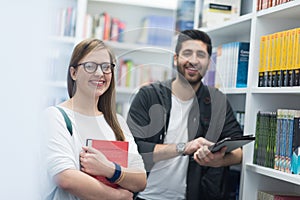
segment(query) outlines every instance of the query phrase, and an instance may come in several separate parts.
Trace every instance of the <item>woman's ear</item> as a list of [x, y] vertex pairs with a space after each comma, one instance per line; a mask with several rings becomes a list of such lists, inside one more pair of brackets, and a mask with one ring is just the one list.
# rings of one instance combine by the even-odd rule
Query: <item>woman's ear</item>
[[77, 78], [77, 71], [74, 67], [70, 67], [70, 74], [71, 78], [75, 81]]

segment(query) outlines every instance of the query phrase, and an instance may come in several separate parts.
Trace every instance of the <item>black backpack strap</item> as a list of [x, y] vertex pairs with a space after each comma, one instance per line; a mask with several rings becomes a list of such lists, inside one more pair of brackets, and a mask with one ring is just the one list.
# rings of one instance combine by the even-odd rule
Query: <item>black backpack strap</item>
[[62, 114], [64, 118], [66, 125], [67, 128], [71, 136], [72, 136], [73, 133], [72, 128], [71, 120], [70, 119], [66, 113], [63, 109], [57, 106], [55, 107], [58, 108], [58, 109]]

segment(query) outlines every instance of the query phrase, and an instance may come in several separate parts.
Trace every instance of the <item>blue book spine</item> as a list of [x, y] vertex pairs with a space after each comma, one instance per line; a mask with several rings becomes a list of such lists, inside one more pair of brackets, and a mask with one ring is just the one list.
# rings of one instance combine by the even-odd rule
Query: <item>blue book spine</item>
[[291, 173], [291, 169], [292, 151], [292, 144], [294, 128], [294, 122], [295, 110], [289, 110], [288, 113], [288, 127], [287, 142], [286, 159], [286, 170], [284, 170], [288, 173]]
[[239, 45], [238, 58], [237, 75], [236, 84], [236, 88], [242, 88], [247, 87], [248, 68], [249, 52], [249, 43], [245, 42], [240, 42]]
[[288, 110], [286, 109], [283, 110], [283, 114], [282, 129], [281, 146], [280, 151], [281, 149], [280, 156], [280, 171], [285, 171], [286, 167], [286, 152], [287, 144], [286, 137], [288, 129], [288, 119], [287, 115]]
[[172, 44], [172, 40], [174, 32], [175, 20], [173, 17], [163, 16], [153, 15], [151, 15], [147, 17], [148, 23], [148, 27], [144, 27], [148, 33], [147, 36], [149, 37], [147, 38], [148, 42], [147, 43], [151, 45], [162, 46], [169, 46]]
[[297, 110], [295, 114], [294, 121], [293, 131], [294, 131], [293, 135], [292, 148], [293, 152], [291, 164], [291, 172], [294, 174], [300, 174], [300, 110]]

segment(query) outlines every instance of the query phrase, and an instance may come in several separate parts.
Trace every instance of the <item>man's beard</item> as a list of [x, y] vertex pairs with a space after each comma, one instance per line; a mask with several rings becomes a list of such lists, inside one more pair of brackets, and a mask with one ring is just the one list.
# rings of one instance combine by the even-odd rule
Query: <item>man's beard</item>
[[185, 72], [186, 74], [185, 69], [186, 67], [182, 65], [181, 66], [177, 66], [177, 70], [179, 79], [182, 83], [186, 84], [190, 84], [191, 86], [199, 84], [199, 81], [200, 83], [203, 77], [199, 71], [199, 76], [197, 76], [197, 79], [193, 79], [187, 78], [185, 76]]

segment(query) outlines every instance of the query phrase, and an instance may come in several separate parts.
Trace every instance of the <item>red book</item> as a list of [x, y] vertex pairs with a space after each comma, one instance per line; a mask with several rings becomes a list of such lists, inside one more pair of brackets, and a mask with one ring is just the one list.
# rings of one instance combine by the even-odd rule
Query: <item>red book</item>
[[[86, 144], [87, 146], [92, 147], [100, 151], [105, 155], [107, 159], [120, 165], [123, 167], [127, 167], [128, 165], [128, 142], [124, 141], [115, 141], [101, 140], [87, 139]], [[112, 187], [117, 188], [118, 186], [119, 185], [109, 182], [105, 177], [101, 176], [94, 176], [96, 179]]]

